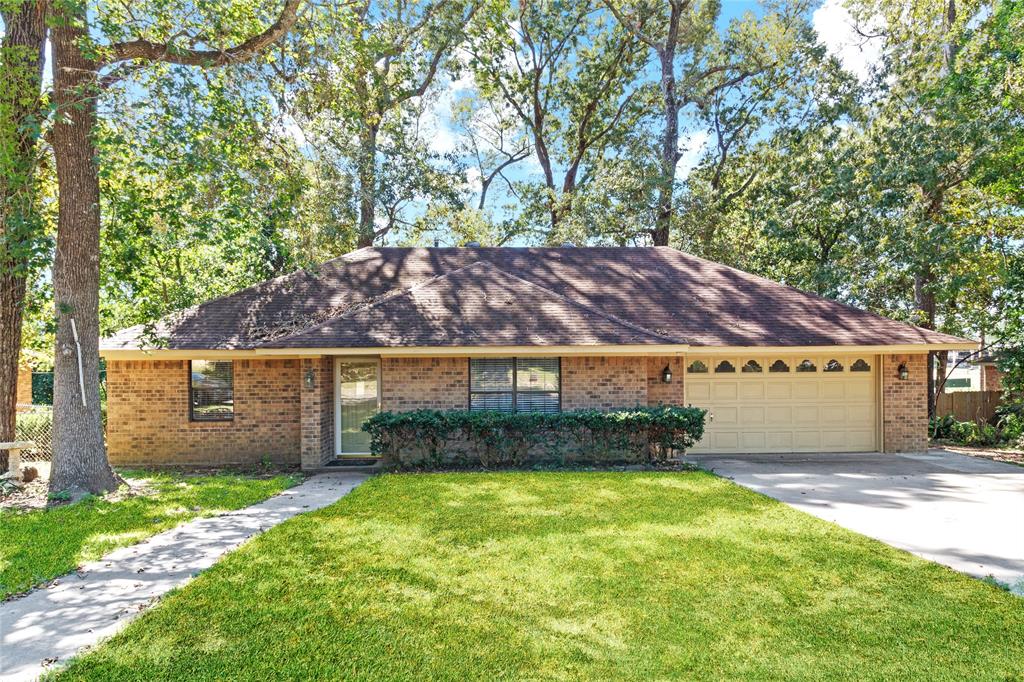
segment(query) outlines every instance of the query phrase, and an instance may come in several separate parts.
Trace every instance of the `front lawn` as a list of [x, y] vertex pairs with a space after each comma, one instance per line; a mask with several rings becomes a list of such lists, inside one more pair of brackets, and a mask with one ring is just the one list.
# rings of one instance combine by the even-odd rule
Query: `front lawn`
[[132, 544], [198, 516], [208, 516], [254, 504], [296, 483], [299, 478], [288, 475], [260, 477], [231, 474], [192, 475], [167, 472], [123, 471], [122, 476], [130, 480], [142, 493], [125, 495], [124, 491], [110, 499], [91, 497], [73, 505], [26, 511], [0, 508], [0, 600], [71, 571], [83, 562], [99, 558], [116, 548]]
[[369, 481], [335, 505], [285, 522], [237, 550], [100, 648], [74, 661], [59, 679], [526, 679], [1020, 679], [1024, 674], [1024, 600], [970, 578], [817, 519], [704, 472], [685, 473], [536, 473], [385, 475]]

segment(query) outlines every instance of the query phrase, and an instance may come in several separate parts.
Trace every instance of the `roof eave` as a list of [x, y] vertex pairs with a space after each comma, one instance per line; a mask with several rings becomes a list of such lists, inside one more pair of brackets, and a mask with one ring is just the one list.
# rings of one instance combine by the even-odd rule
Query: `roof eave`
[[976, 350], [981, 345], [977, 342], [965, 340], [959, 342], [908, 344], [781, 346], [695, 346], [687, 344], [631, 344], [448, 346], [367, 347], [262, 348], [229, 350], [219, 349], [101, 349], [99, 354], [109, 360], [134, 359], [246, 358], [260, 357], [271, 358], [288, 358], [325, 355], [368, 355], [388, 357], [465, 356], [528, 356], [659, 355], [715, 355], [752, 353], [773, 354], [827, 353], [832, 352], [886, 354], [901, 354], [948, 350]]

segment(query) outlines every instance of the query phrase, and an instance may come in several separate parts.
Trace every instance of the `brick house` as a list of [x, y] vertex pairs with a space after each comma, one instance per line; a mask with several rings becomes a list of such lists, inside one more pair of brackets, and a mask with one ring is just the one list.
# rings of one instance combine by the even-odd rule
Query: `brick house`
[[927, 447], [926, 355], [929, 350], [974, 349], [977, 343], [901, 323], [665, 247], [645, 248], [565, 248], [364, 248], [328, 262], [315, 270], [295, 272], [201, 305], [160, 322], [155, 331], [129, 328], [100, 343], [107, 362], [108, 450], [113, 464], [220, 465], [271, 461], [316, 469], [335, 459], [366, 454], [369, 442], [359, 426], [376, 410], [447, 409], [558, 410], [686, 403], [710, 409], [713, 418], [695, 451], [745, 453], [820, 451], [917, 451]]

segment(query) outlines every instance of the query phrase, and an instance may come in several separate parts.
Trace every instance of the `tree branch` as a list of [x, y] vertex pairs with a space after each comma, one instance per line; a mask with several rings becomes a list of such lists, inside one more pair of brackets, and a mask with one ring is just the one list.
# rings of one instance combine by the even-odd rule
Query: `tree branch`
[[304, 0], [285, 0], [284, 6], [276, 21], [264, 31], [235, 46], [221, 50], [203, 50], [185, 49], [169, 43], [156, 43], [141, 39], [110, 45], [110, 58], [101, 61], [101, 65], [110, 65], [125, 61], [138, 60], [158, 61], [181, 65], [207, 67], [217, 67], [250, 59], [288, 33], [297, 21], [298, 10]]

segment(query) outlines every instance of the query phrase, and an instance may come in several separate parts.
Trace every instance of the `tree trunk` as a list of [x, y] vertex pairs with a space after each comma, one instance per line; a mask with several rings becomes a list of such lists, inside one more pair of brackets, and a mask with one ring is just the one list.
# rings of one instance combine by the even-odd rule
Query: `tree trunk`
[[[40, 220], [37, 212], [34, 182], [39, 125], [42, 119], [40, 93], [44, 60], [46, 3], [42, 1], [26, 1], [12, 10], [0, 11], [6, 30], [0, 48], [0, 73], [4, 73], [5, 85], [0, 91], [0, 157], [7, 159], [0, 173], [0, 442], [16, 440], [15, 433], [18, 370], [21, 346], [22, 318], [30, 255], [40, 234]], [[0, 473], [7, 470], [7, 451], [0, 453]]]
[[359, 207], [360, 211], [357, 248], [372, 246], [375, 238], [376, 160], [378, 128], [377, 124], [367, 124], [360, 136], [359, 183]]
[[[678, 149], [678, 117], [679, 107], [676, 92], [674, 66], [675, 46], [667, 44], [659, 56], [661, 67], [661, 89], [663, 101], [664, 127], [661, 143], [661, 177], [659, 178], [655, 228], [653, 235], [654, 246], [668, 246], [672, 216], [675, 172], [680, 156]], [[670, 21], [679, 21], [674, 9]]]
[[49, 486], [52, 492], [69, 491], [74, 499], [86, 492], [100, 494], [116, 489], [118, 481], [107, 460], [100, 412], [98, 336], [99, 246], [100, 215], [98, 173], [95, 142], [97, 65], [82, 54], [78, 43], [86, 34], [86, 12], [64, 4], [53, 29], [55, 123], [52, 136], [59, 190], [58, 228], [53, 283], [57, 327], [54, 361], [53, 459]]
[[[934, 275], [930, 266], [926, 265], [921, 273], [915, 275], [915, 307], [924, 314], [924, 319], [921, 323], [922, 328], [935, 329], [936, 302], [934, 293], [931, 288], [934, 282]], [[928, 407], [928, 416], [932, 418], [935, 414], [936, 392], [936, 384], [934, 368], [936, 356], [935, 351], [929, 351], [927, 361], [928, 372], [927, 377]]]

